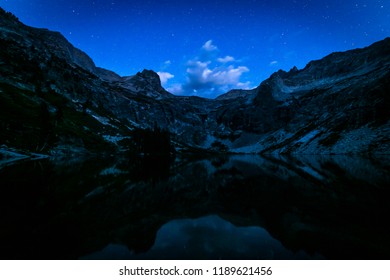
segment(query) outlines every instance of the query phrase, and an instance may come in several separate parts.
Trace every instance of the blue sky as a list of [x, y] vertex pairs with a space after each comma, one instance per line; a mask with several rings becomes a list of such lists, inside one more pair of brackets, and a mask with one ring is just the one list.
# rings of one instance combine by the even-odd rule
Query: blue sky
[[0, 6], [16, 15], [24, 24], [60, 31], [70, 42], [90, 55], [97, 65], [114, 71], [123, 76], [132, 75], [144, 69], [151, 69], [159, 73], [165, 88], [176, 94], [213, 97], [234, 88], [252, 88], [257, 86], [271, 74], [279, 69], [290, 70], [294, 65], [302, 69], [310, 60], [319, 59], [332, 52], [367, 46], [390, 35], [390, 0], [384, 0], [336, 0], [321, 1], [309, 0], [237, 0], [208, 0], [186, 1], [170, 0], [150, 1], [98, 0], [92, 1], [66, 0], [0, 0]]

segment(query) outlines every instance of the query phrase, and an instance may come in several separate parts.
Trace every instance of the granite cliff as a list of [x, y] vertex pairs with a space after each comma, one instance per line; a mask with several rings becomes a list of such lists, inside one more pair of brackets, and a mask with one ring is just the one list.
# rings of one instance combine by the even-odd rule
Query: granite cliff
[[89, 56], [69, 43], [60, 33], [26, 26], [10, 13], [0, 10], [0, 108], [1, 145], [26, 151], [53, 154], [74, 154], [101, 151], [115, 151], [128, 149], [134, 138], [134, 131], [158, 128], [170, 132], [170, 140], [176, 151], [196, 150], [201, 151], [251, 153], [287, 153], [336, 154], [389, 153], [390, 133], [389, 119], [390, 39], [385, 39], [366, 48], [331, 54], [320, 60], [309, 62], [305, 68], [300, 70], [295, 67], [288, 72], [279, 70], [253, 90], [248, 91], [242, 90], [232, 91], [212, 100], [198, 97], [174, 96], [162, 87], [158, 74], [150, 70], [145, 70], [132, 76], [122, 77], [111, 71], [97, 67]]

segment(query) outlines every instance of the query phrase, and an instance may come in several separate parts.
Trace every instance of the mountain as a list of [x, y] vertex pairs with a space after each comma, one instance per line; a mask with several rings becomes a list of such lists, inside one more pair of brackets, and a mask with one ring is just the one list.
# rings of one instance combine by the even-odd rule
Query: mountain
[[235, 90], [230, 90], [230, 91], [224, 94], [220, 95], [216, 97], [216, 100], [226, 100], [238, 98], [246, 98], [250, 95], [252, 95], [257, 92], [254, 90], [249, 90], [237, 89], [233, 89]]
[[250, 97], [245, 104], [232, 104], [224, 114], [223, 123], [228, 124], [230, 129], [234, 131], [240, 130], [249, 137], [248, 143], [254, 143], [243, 148], [234, 143], [236, 151], [249, 151], [267, 153], [328, 153], [389, 153], [389, 122], [390, 116], [388, 110], [389, 106], [390, 56], [390, 39], [388, 38], [365, 48], [344, 52], [334, 53], [320, 60], [310, 62], [302, 71], [294, 68], [287, 72], [281, 70], [275, 73], [268, 79], [261, 83], [254, 98]]
[[340, 153], [389, 153], [390, 132], [389, 121], [389, 90], [390, 38], [385, 39], [366, 48], [332, 54], [320, 60], [311, 62], [303, 69], [299, 70], [295, 67], [288, 72], [279, 70], [253, 90], [234, 90], [213, 100], [196, 97], [175, 96], [163, 89], [158, 74], [150, 70], [145, 70], [132, 76], [122, 77], [111, 71], [97, 67], [89, 56], [69, 43], [60, 33], [26, 26], [10, 13], [0, 10], [0, 117], [0, 143], [5, 147], [54, 155], [68, 155], [93, 152], [114, 152], [120, 150], [138, 150], [141, 139], [151, 131], [151, 139], [159, 139], [166, 131], [169, 135], [169, 141], [177, 151], [197, 151], [259, 153], [319, 153], [323, 154]]

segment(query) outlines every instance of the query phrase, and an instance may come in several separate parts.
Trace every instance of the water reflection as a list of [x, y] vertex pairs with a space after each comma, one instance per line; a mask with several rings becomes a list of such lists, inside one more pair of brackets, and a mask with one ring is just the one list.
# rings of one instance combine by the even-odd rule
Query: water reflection
[[69, 161], [49, 160], [22, 163], [0, 169], [0, 219], [1, 225], [0, 238], [6, 241], [0, 244], [0, 254], [2, 259], [41, 259], [116, 258], [132, 259], [159, 258], [198, 258], [233, 259], [270, 258], [303, 259], [310, 258], [351, 259], [390, 258], [389, 223], [386, 215], [389, 211], [390, 160], [386, 157], [368, 158], [341, 156], [302, 156], [298, 157], [268, 156], [237, 156], [204, 159], [128, 158], [89, 159]]
[[144, 253], [136, 254], [123, 245], [114, 244], [110, 244], [101, 251], [82, 257], [86, 259], [302, 259], [323, 258], [318, 255], [311, 256], [302, 251], [297, 252], [293, 252], [287, 249], [277, 240], [272, 237], [265, 229], [256, 226], [238, 227], [229, 222], [224, 220], [217, 216], [213, 215], [195, 219], [185, 219], [173, 220], [164, 225], [158, 230], [155, 242], [151, 249]]

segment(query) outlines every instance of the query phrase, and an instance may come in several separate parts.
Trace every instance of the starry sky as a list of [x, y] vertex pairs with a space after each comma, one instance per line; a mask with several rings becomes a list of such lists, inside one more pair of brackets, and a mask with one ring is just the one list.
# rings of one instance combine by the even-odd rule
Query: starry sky
[[174, 94], [185, 95], [196, 95], [212, 98], [231, 89], [249, 89], [257, 86], [279, 68], [287, 71], [294, 66], [302, 68], [311, 60], [318, 59], [335, 51], [342, 51], [367, 46], [390, 35], [390, 0], [237, 0], [155, 0], [55, 0], [0, 0], [0, 7], [13, 13], [25, 24], [36, 27], [42, 27], [61, 32], [72, 44], [86, 52], [93, 59], [97, 66], [111, 70], [123, 76], [129, 76], [148, 68], [159, 73], [164, 87]]

